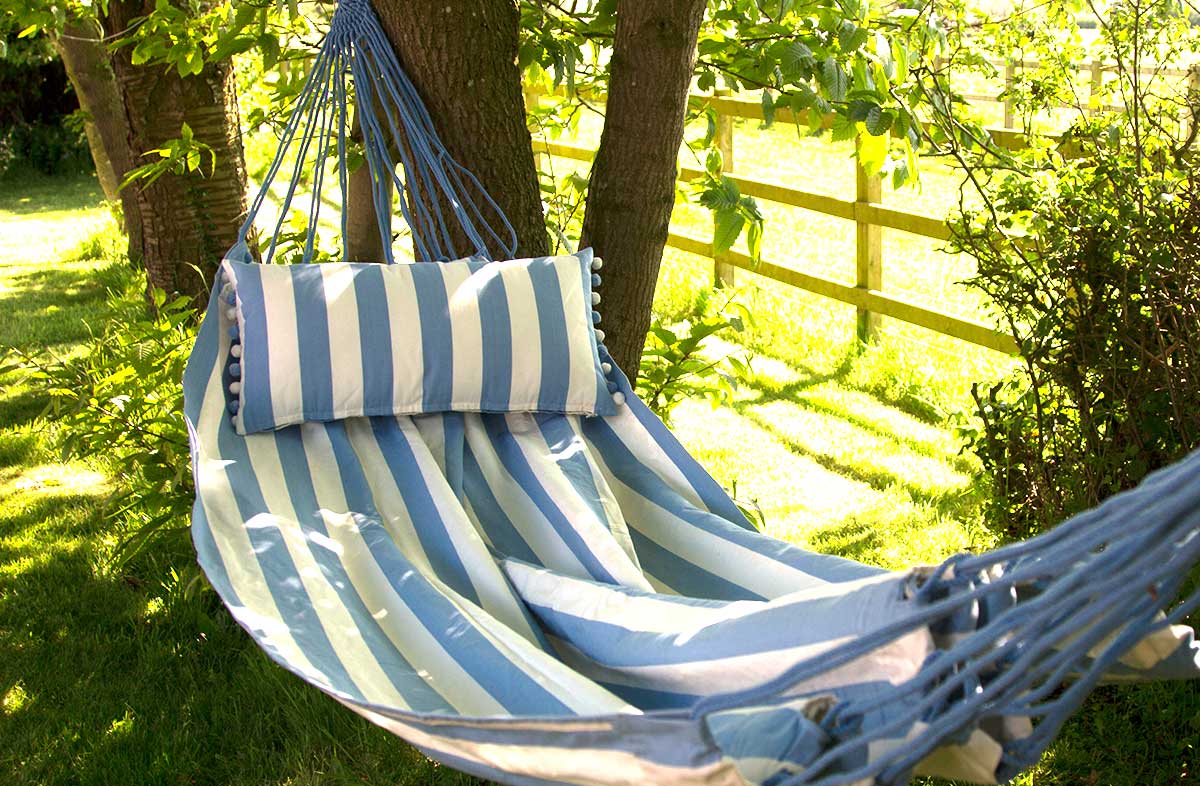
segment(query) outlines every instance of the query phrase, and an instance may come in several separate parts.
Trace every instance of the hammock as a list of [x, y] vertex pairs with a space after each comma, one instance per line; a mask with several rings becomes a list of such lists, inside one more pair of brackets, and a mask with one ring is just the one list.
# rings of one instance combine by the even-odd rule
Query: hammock
[[[476, 180], [450, 159], [365, 0], [342, 0], [239, 241], [225, 259], [185, 374], [184, 391], [197, 493], [192, 529], [201, 566], [235, 618], [277, 663], [443, 764], [506, 784], [693, 785], [904, 783], [916, 773], [997, 782], [1034, 763], [1067, 717], [1100, 680], [1197, 677], [1200, 659], [1190, 628], [1175, 624], [1197, 605], [1197, 595], [1168, 610], [1200, 555], [1200, 454], [1152, 475], [1142, 485], [1027, 542], [898, 574], [806, 551], [760, 534], [637, 396], [605, 350], [590, 310], [598, 300], [599, 264], [589, 254], [514, 261], [514, 232]], [[347, 105], [359, 112], [386, 260], [393, 263], [390, 184], [426, 197], [399, 201], [419, 257], [447, 264], [256, 264], [245, 240], [272, 181], [288, 161], [296, 167], [263, 261], [270, 263], [299, 182], [307, 177], [313, 190], [303, 261], [313, 258], [327, 157], [346, 194]], [[451, 262], [455, 230], [475, 257]], [[399, 150], [401, 176], [387, 151]]]

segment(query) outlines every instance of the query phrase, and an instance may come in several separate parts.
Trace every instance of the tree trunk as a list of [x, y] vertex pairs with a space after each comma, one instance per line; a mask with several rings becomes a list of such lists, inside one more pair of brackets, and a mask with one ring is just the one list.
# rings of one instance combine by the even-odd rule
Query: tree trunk
[[54, 36], [54, 46], [62, 60], [81, 107], [88, 117], [85, 127], [98, 178], [108, 201], [121, 203], [124, 225], [129, 241], [131, 259], [141, 250], [141, 217], [135, 193], [131, 189], [119, 190], [119, 186], [125, 175], [134, 165], [129, 146], [130, 136], [120, 90], [96, 20], [92, 18], [78, 18], [67, 21], [61, 35]]
[[[152, 184], [134, 183], [127, 188], [135, 195], [143, 226], [140, 252], [147, 274], [149, 286], [190, 296], [201, 304], [223, 254], [236, 242], [238, 230], [246, 214], [246, 177], [232, 65], [228, 62], [208, 63], [200, 75], [181, 78], [175, 70], [161, 65], [134, 66], [130, 59], [132, 47], [122, 47], [113, 58], [113, 67], [122, 93], [125, 116], [129, 130], [129, 147], [138, 162], [144, 154], [179, 136], [184, 122], [192, 129], [195, 139], [210, 146], [216, 158], [215, 169], [209, 174], [207, 155], [201, 172], [164, 175]], [[113, 0], [102, 22], [108, 34], [125, 30], [139, 17], [151, 13], [156, 0]]]
[[[346, 262], [381, 263], [385, 261], [384, 250], [384, 239], [379, 228], [374, 201], [374, 186], [369, 164], [364, 159], [357, 168], [349, 174], [344, 208], [347, 214], [347, 220], [345, 244]], [[355, 141], [361, 143], [362, 134], [358, 116], [354, 115], [352, 136]], [[392, 193], [392, 180], [385, 180], [389, 197]]]
[[[526, 123], [520, 73], [516, 65], [519, 17], [514, 0], [480, 0], [470, 3], [441, 0], [376, 0], [374, 6], [405, 70], [429, 110], [441, 139], [453, 157], [477, 176], [517, 231], [519, 257], [547, 255], [549, 248], [530, 136]], [[452, 239], [460, 255], [475, 251], [460, 231]]]
[[605, 123], [590, 180], [581, 245], [589, 245], [604, 259], [603, 284], [605, 343], [615, 360], [631, 379], [637, 375], [646, 334], [651, 320], [651, 307], [674, 200], [678, 153], [682, 142], [688, 94], [694, 69], [698, 31], [707, 4], [702, 0], [619, 0]]

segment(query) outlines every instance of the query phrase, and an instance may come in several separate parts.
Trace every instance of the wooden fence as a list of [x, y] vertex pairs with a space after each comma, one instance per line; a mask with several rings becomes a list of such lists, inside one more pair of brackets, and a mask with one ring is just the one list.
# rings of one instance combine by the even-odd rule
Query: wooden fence
[[[944, 219], [881, 204], [881, 178], [868, 175], [856, 161], [856, 192], [854, 200], [792, 188], [777, 182], [736, 175], [733, 135], [733, 118], [763, 120], [762, 103], [730, 97], [693, 95], [692, 102], [711, 105], [718, 116], [717, 140], [723, 154], [725, 174], [736, 183], [743, 194], [832, 216], [854, 223], [856, 231], [856, 278], [853, 284], [795, 269], [764, 258], [756, 263], [747, 255], [732, 250], [715, 254], [711, 241], [671, 230], [667, 241], [670, 247], [713, 260], [716, 281], [733, 284], [738, 268], [856, 307], [859, 337], [866, 340], [873, 336], [883, 315], [998, 352], [1015, 354], [1018, 346], [1012, 337], [975, 321], [953, 316], [883, 291], [882, 229], [889, 228], [945, 242], [951, 234]], [[595, 157], [590, 148], [557, 142], [535, 141], [535, 153], [589, 162]], [[805, 116], [781, 108], [775, 112], [775, 122], [806, 122]], [[679, 176], [684, 182], [702, 178], [703, 171], [681, 166]]]

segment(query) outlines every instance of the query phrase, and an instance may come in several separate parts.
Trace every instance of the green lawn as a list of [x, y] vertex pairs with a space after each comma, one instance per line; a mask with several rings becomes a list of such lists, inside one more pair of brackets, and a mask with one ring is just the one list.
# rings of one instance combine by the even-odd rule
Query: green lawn
[[[186, 540], [166, 541], [120, 570], [110, 557], [123, 532], [106, 514], [106, 495], [120, 483], [120, 467], [59, 461], [54, 424], [42, 419], [42, 396], [15, 374], [0, 378], [0, 784], [467, 784], [475, 781], [435, 765], [271, 664], [221, 608], [211, 592], [187, 592], [195, 559]], [[720, 481], [762, 505], [770, 533], [812, 547], [891, 567], [934, 561], [962, 548], [991, 546], [998, 539], [983, 520], [977, 464], [960, 452], [949, 417], [965, 405], [968, 384], [1003, 372], [1001, 358], [889, 324], [879, 344], [860, 353], [853, 343], [851, 310], [746, 277], [742, 296], [758, 317], [747, 341], [755, 353], [755, 377], [730, 406], [713, 412], [706, 404], [686, 402], [674, 414], [673, 427]], [[108, 289], [136, 301], [140, 281], [115, 254], [95, 185], [84, 179], [0, 185], [0, 345], [70, 354], [108, 318]], [[1171, 784], [1196, 780], [1200, 698], [1194, 684], [1103, 690], [1065, 730], [1062, 740], [1023, 784]], [[658, 308], [666, 315], [683, 313], [696, 288], [710, 282], [710, 270], [698, 260], [670, 254], [662, 272]], [[820, 249], [825, 237], [804, 240], [805, 223], [780, 217], [768, 228], [778, 246]], [[845, 261], [833, 245], [821, 252], [831, 266]]]

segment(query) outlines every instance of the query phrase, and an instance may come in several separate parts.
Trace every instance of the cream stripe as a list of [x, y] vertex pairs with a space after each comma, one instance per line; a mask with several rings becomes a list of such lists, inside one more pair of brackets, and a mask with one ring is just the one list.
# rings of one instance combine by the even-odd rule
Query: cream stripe
[[465, 424], [467, 441], [484, 478], [501, 509], [541, 563], [563, 573], [584, 577], [588, 576], [587, 571], [558, 535], [539, 509], [508, 473], [501, 463], [480, 418], [467, 418]]
[[[360, 630], [313, 555], [312, 547], [334, 552], [328, 539], [313, 531], [305, 532], [298, 522], [297, 515], [288, 493], [279, 454], [273, 439], [247, 439], [247, 448], [268, 509], [275, 515], [275, 520], [313, 606], [332, 645], [368, 702], [407, 709], [409, 705], [395, 687], [364, 640]], [[343, 515], [323, 508], [321, 514], [328, 528], [333, 526], [331, 520]], [[329, 468], [317, 472], [324, 474]]]
[[472, 276], [467, 263], [452, 263], [441, 265], [448, 304], [453, 346], [453, 382], [452, 401], [458, 408], [477, 408], [482, 397], [482, 327], [476, 288], [480, 282], [474, 279], [489, 277], [491, 273], [485, 273], [486, 267]]
[[303, 426], [305, 449], [312, 472], [318, 503], [325, 514], [330, 536], [340, 548], [346, 571], [364, 603], [405, 658], [418, 667], [418, 674], [446, 698], [453, 707], [467, 714], [492, 714], [505, 712], [503, 707], [463, 669], [459, 666], [398, 595], [360, 535], [359, 525], [345, 512], [348, 506], [337, 473], [327, 471], [337, 465], [324, 425], [313, 424]]
[[558, 281], [565, 319], [569, 352], [569, 370], [566, 409], [570, 411], [595, 411], [597, 391], [596, 366], [591, 353], [592, 340], [590, 327], [592, 307], [589, 301], [585, 305], [579, 259], [573, 256], [555, 257], [553, 262]]
[[270, 346], [268, 355], [273, 420], [278, 425], [301, 422], [303, 417], [297, 320], [291, 274], [287, 268], [274, 269], [271, 265], [263, 265], [260, 274], [263, 292], [263, 303]]
[[231, 613], [242, 623], [259, 633], [266, 647], [272, 648], [291, 666], [318, 682], [329, 685], [329, 679], [312, 665], [295, 641], [274, 602], [250, 542], [225, 471], [229, 461], [208, 456], [219, 456], [216, 442], [221, 419], [227, 417], [224, 393], [221, 382], [222, 362], [229, 350], [230, 340], [227, 334], [221, 333], [216, 362], [211, 371], [198, 421], [195, 425], [197, 497], [201, 500], [212, 536], [229, 579], [241, 602], [241, 606], [230, 606]]
[[607, 523], [612, 535], [640, 572], [642, 569], [633, 544], [624, 515], [597, 463], [599, 457], [584, 437], [581, 425], [581, 416], [570, 415], [564, 417], [575, 436], [584, 447], [582, 453], [586, 460], [589, 473], [598, 492], [600, 503], [607, 519]]
[[[619, 584], [649, 591], [650, 587], [636, 564], [627, 556], [605, 524], [599, 520], [592, 509], [580, 499], [574, 487], [563, 475], [559, 466], [549, 455], [550, 451], [544, 436], [537, 424], [537, 417], [528, 413], [510, 413], [505, 417], [517, 445], [541, 485], [595, 558]], [[580, 452], [585, 448], [582, 440], [578, 445]]]
[[349, 265], [324, 264], [318, 266], [322, 274], [325, 304], [329, 315], [329, 345], [332, 376], [332, 400], [335, 414], [344, 417], [362, 414], [364, 401], [362, 355], [359, 321], [353, 270]]
[[[654, 784], [658, 786], [751, 786], [739, 774], [732, 760], [726, 758], [698, 767], [675, 767], [654, 763], [625, 750], [555, 747], [497, 743], [483, 743], [432, 735], [421, 729], [347, 703], [351, 709], [414, 744], [433, 752], [473, 761], [506, 773], [583, 786], [630, 786], [634, 784]], [[699, 753], [701, 744], [698, 739], [696, 745]]]
[[386, 265], [382, 278], [388, 307], [393, 381], [393, 404], [400, 409], [409, 409], [423, 400], [423, 383], [422, 336], [414, 285], [410, 264]]
[[511, 329], [512, 366], [510, 400], [510, 406], [519, 409], [531, 409], [537, 406], [540, 397], [541, 361], [540, 326], [532, 282], [527, 266], [500, 265], [500, 272], [509, 306]]

